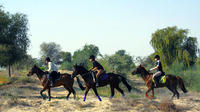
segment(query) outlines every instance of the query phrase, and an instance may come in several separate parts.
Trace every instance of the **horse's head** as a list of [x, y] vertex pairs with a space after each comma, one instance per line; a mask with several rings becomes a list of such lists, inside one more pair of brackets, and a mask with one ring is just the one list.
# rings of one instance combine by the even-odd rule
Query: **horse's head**
[[75, 66], [74, 64], [74, 69], [72, 74], [72, 78], [76, 77], [78, 74], [82, 74], [84, 69], [84, 67], [76, 64]]
[[31, 76], [35, 73], [37, 72], [38, 68], [35, 64], [29, 72], [28, 72], [27, 76]]
[[140, 74], [144, 72], [145, 71], [147, 70], [141, 65], [139, 65], [132, 73], [132, 75]]

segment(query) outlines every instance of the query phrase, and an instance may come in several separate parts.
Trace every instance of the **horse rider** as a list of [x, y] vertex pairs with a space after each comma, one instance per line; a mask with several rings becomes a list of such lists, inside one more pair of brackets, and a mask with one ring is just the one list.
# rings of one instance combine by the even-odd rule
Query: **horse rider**
[[102, 65], [100, 64], [95, 60], [95, 56], [93, 55], [92, 54], [89, 58], [90, 62], [94, 63], [93, 64], [93, 66], [91, 70], [94, 71], [96, 71], [97, 72], [96, 77], [96, 85], [98, 88], [99, 84], [99, 79], [100, 73], [101, 75], [104, 71], [104, 69]]
[[163, 68], [162, 70], [162, 65], [160, 60], [160, 56], [159, 55], [155, 55], [154, 59], [156, 62], [156, 66], [155, 67], [150, 69], [150, 71], [154, 70], [158, 70], [157, 71], [154, 75], [153, 73], [153, 78], [155, 82], [155, 87], [157, 87], [159, 83], [158, 80], [159, 77], [163, 75], [164, 75]]
[[48, 71], [50, 74], [49, 73], [49, 77], [51, 84], [49, 85], [53, 87], [55, 83], [55, 78], [57, 74], [58, 69], [54, 63], [52, 62], [51, 61], [49, 57], [48, 56], [45, 60], [45, 63], [48, 64]]

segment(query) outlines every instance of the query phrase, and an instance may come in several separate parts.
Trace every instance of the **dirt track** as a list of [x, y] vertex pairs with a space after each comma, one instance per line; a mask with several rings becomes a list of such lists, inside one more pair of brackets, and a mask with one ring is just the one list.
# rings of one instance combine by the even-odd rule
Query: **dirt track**
[[[40, 87], [39, 83], [33, 84], [33, 83], [13, 85], [12, 84], [1, 87], [1, 96], [0, 111], [3, 112], [69, 112], [83, 112], [81, 111], [88, 112], [98, 111], [101, 112], [120, 111], [141, 112], [145, 111], [149, 112], [172, 111], [195, 112], [200, 111], [200, 94], [191, 92], [184, 94], [179, 90], [180, 94], [180, 99], [175, 99], [172, 101], [167, 100], [173, 95], [166, 89], [160, 89], [156, 90], [156, 99], [151, 100], [144, 97], [144, 93], [145, 87], [143, 82], [141, 79], [133, 80], [136, 84], [135, 88], [142, 91], [138, 92], [134, 89], [133, 92], [129, 93], [126, 92], [126, 94], [136, 94], [141, 97], [133, 98], [128, 96], [124, 98], [119, 96], [111, 100], [107, 97], [102, 97], [103, 102], [99, 102], [97, 98], [94, 95], [92, 91], [90, 91], [85, 103], [82, 101], [83, 97], [83, 92], [77, 92], [77, 99], [75, 100], [73, 99], [73, 95], [71, 95], [69, 100], [65, 99], [67, 92], [63, 87], [57, 88], [52, 89], [52, 97], [53, 95], [52, 101], [42, 100], [39, 94]], [[48, 93], [43, 92], [46, 94]]]

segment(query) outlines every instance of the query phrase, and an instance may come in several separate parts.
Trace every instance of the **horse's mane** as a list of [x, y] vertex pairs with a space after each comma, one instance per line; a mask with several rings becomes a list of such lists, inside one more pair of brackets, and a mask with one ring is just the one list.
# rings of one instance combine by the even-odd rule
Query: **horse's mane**
[[140, 66], [144, 71], [146, 75], [152, 75], [154, 74], [146, 70], [146, 68], [144, 66], [140, 65]]
[[89, 71], [83, 66], [79, 65], [75, 66], [78, 67], [86, 71]]
[[38, 72], [45, 73], [45, 72], [38, 67], [39, 66], [34, 65], [35, 68], [37, 68]]

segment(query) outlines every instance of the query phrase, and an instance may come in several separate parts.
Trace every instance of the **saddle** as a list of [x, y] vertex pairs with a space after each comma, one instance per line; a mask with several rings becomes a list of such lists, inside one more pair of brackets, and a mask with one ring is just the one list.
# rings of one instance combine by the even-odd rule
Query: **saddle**
[[[59, 71], [54, 78], [55, 78], [55, 81], [60, 80], [62, 77], [62, 73], [61, 75]], [[48, 80], [50, 80], [50, 76], [48, 72], [47, 76]], [[47, 73], [47, 72], [46, 71], [46, 73]]]
[[[164, 75], [166, 74], [162, 75], [159, 77], [158, 78], [158, 83], [160, 84], [164, 84], [166, 81], [166, 75]], [[155, 83], [154, 77], [153, 79], [152, 77], [152, 81]]]
[[[99, 81], [101, 82], [102, 81], [106, 81], [108, 78], [108, 74], [105, 72], [103, 72], [103, 73], [99, 75]], [[92, 72], [92, 75], [96, 82], [96, 78], [98, 78], [96, 76], [97, 72]]]
[[62, 74], [61, 76], [60, 72], [58, 72], [55, 78], [55, 82], [56, 80], [60, 80], [62, 78]]

